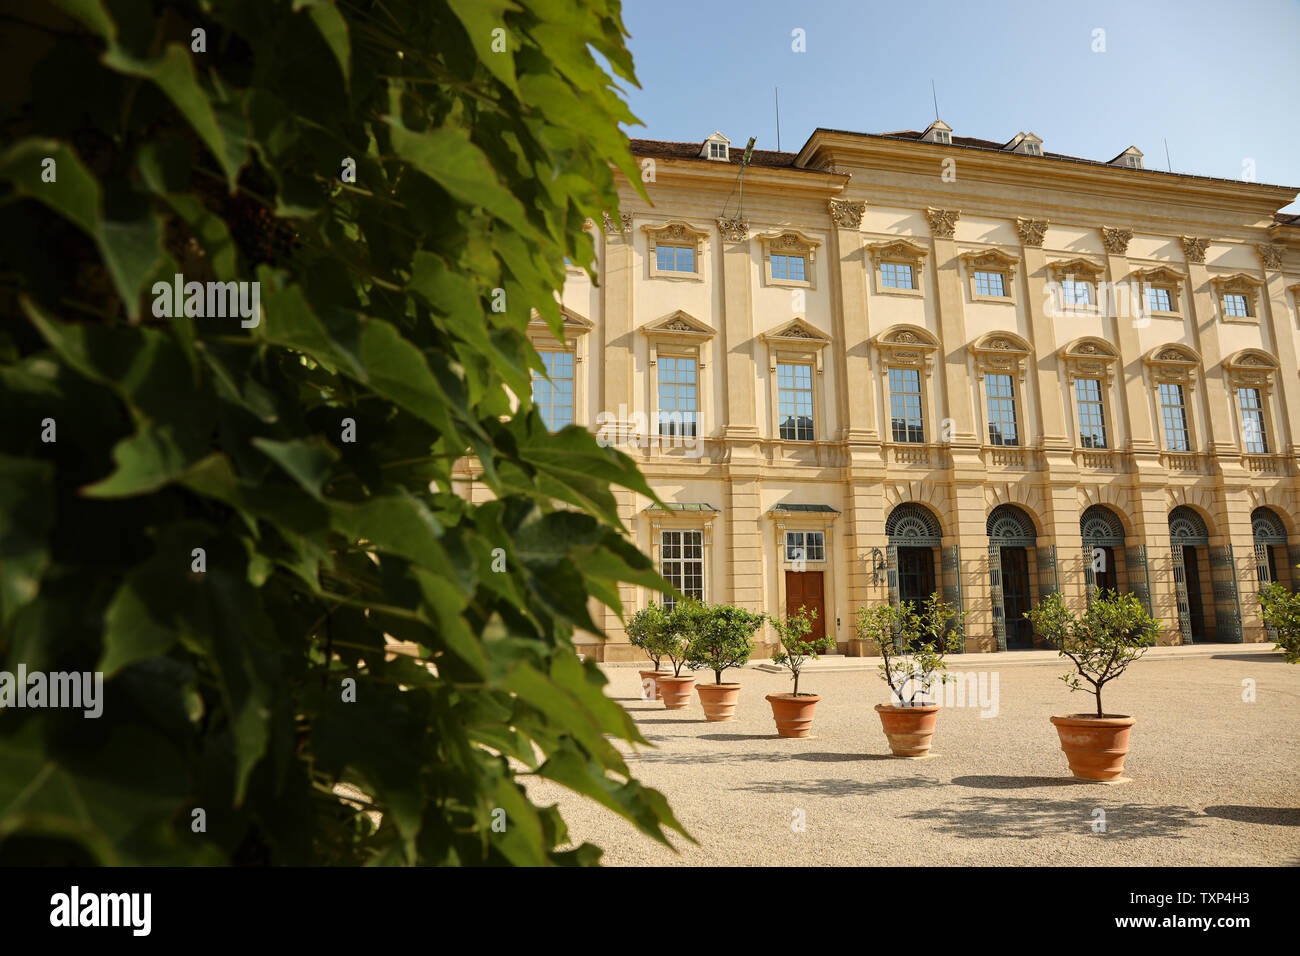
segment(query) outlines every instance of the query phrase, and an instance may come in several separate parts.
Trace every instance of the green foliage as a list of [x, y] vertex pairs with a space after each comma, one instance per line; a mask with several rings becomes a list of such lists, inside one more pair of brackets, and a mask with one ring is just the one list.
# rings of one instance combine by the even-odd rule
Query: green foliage
[[953, 679], [946, 671], [945, 654], [959, 652], [963, 646], [965, 612], [958, 612], [954, 606], [942, 600], [937, 593], [932, 593], [918, 615], [913, 601], [904, 601], [896, 606], [884, 604], [858, 608], [856, 626], [859, 639], [874, 642], [881, 652], [880, 677], [891, 689], [891, 703], [899, 707], [930, 703], [930, 689], [936, 680], [941, 684]]
[[[574, 629], [600, 632], [587, 610], [591, 595], [620, 612], [618, 582], [672, 591], [621, 533], [611, 484], [651, 494], [632, 462], [576, 426], [549, 435], [529, 398], [531, 370], [544, 370], [526, 334], [533, 308], [559, 337], [564, 260], [594, 261], [584, 220], [617, 209], [614, 167], [640, 183], [620, 122], [634, 121], [600, 62], [635, 82], [615, 0], [349, 0], [57, 0], [8, 18], [0, 164], [0, 292], [5, 316], [0, 342], [0, 668], [106, 672], [103, 714], [9, 708], [0, 713], [0, 858], [140, 864], [589, 864], [601, 854], [589, 843], [571, 849], [559, 812], [530, 802], [519, 775], [547, 778], [601, 803], [658, 841], [681, 829], [661, 795], [636, 783], [612, 739], [645, 742], [626, 713], [603, 693], [604, 676], [574, 654]], [[150, 300], [180, 272], [186, 281], [259, 280], [261, 312], [247, 327], [236, 317], [156, 316]], [[415, 644], [419, 657], [385, 652], [390, 640]], [[190, 51], [194, 25], [206, 30], [206, 53]], [[356, 702], [342, 701], [342, 679], [356, 680]], [[57, 442], [40, 440], [45, 419], [57, 423]], [[206, 831], [192, 831], [193, 809], [206, 810]], [[192, 571], [193, 549], [204, 549], [207, 570]]]
[[1104, 716], [1102, 705], [1102, 687], [1117, 677], [1157, 641], [1162, 625], [1148, 614], [1142, 602], [1133, 594], [1108, 590], [1097, 594], [1081, 620], [1069, 611], [1059, 593], [1052, 593], [1024, 616], [1032, 622], [1035, 632], [1058, 648], [1059, 655], [1072, 661], [1074, 671], [1060, 677], [1074, 692], [1082, 687], [1081, 679], [1089, 684], [1096, 700], [1096, 716]]
[[[798, 687], [801, 670], [808, 658], [819, 659], [818, 655], [831, 649], [835, 645], [830, 637], [809, 640], [817, 614], [816, 610], [801, 606], [796, 614], [784, 618], [768, 617], [778, 635], [778, 646], [772, 659], [774, 663], [789, 669], [793, 680], [792, 696], [800, 696]], [[803, 696], [815, 696], [810, 693]]]
[[1280, 583], [1272, 582], [1263, 588], [1259, 595], [1260, 612], [1265, 624], [1271, 628], [1276, 640], [1275, 649], [1283, 652], [1287, 663], [1300, 663], [1300, 594], [1293, 593]]
[[626, 622], [625, 628], [630, 644], [644, 652], [654, 665], [654, 669], [658, 671], [666, 646], [665, 636], [669, 623], [669, 612], [656, 602], [650, 601], [646, 607], [635, 612]]
[[703, 615], [705, 606], [701, 602], [691, 599], [683, 599], [677, 601], [667, 613], [662, 627], [655, 638], [654, 646], [662, 656], [669, 659], [675, 677], [680, 677], [683, 667], [687, 666], [690, 655], [690, 636], [698, 627], [697, 620]]
[[715, 673], [715, 683], [721, 684], [723, 670], [742, 667], [747, 663], [754, 650], [753, 636], [766, 620], [766, 615], [730, 605], [704, 605], [699, 607], [689, 620], [687, 663], [693, 669], [709, 669]]

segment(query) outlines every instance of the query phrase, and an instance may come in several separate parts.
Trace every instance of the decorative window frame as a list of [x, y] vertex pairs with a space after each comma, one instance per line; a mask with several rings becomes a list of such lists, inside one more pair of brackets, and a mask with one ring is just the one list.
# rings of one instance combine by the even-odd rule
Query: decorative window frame
[[[871, 259], [871, 268], [874, 293], [880, 295], [897, 295], [924, 298], [923, 272], [928, 251], [923, 245], [904, 239], [897, 239], [870, 244], [866, 249]], [[909, 265], [912, 269], [914, 288], [906, 289], [887, 287], [883, 283], [881, 266], [886, 263]]]
[[587, 399], [586, 364], [587, 346], [584, 337], [595, 327], [592, 322], [565, 306], [560, 306], [564, 335], [563, 341], [556, 338], [550, 328], [535, 309], [531, 312], [530, 321], [526, 330], [527, 337], [537, 351], [571, 352], [574, 357], [574, 424], [587, 425], [586, 404]]
[[974, 361], [979, 394], [977, 412], [982, 446], [1001, 447], [990, 445], [988, 429], [988, 396], [985, 380], [987, 374], [1007, 374], [1011, 376], [1015, 403], [1018, 445], [1013, 447], [1028, 448], [1032, 445], [1029, 430], [1030, 417], [1025, 397], [1027, 366], [1034, 352], [1028, 342], [1015, 333], [1000, 331], [986, 333], [968, 347]]
[[[711, 411], [710, 392], [705, 383], [705, 369], [712, 365], [713, 343], [718, 331], [683, 310], [677, 310], [638, 330], [648, 341], [648, 375], [649, 393], [647, 405], [650, 411], [650, 422], [655, 423], [659, 410], [658, 360], [661, 355], [694, 358], [696, 363], [696, 400], [697, 442], [703, 439]], [[657, 429], [651, 428], [652, 433], [657, 436]]]
[[[798, 230], [791, 229], [757, 235], [761, 245], [763, 284], [766, 286], [816, 289], [816, 251], [821, 244], [819, 240]], [[805, 280], [781, 279], [772, 277], [771, 258], [773, 253], [781, 255], [802, 255], [805, 259]]]
[[[1197, 373], [1203, 364], [1199, 354], [1188, 346], [1177, 343], [1168, 343], [1152, 350], [1142, 359], [1148, 370], [1160, 447], [1163, 452], [1176, 455], [1199, 454], [1199, 407], [1194, 398], [1197, 385]], [[1158, 386], [1165, 383], [1178, 384], [1184, 388], [1184, 404], [1187, 423], [1189, 452], [1167, 448], [1165, 431]]]
[[[824, 416], [828, 407], [825, 392], [823, 351], [832, 342], [827, 335], [802, 319], [796, 318], [780, 326], [776, 332], [764, 332], [759, 336], [767, 349], [770, 395], [771, 393], [769, 424], [771, 440], [788, 442], [795, 445], [807, 445], [822, 441], [827, 432]], [[780, 438], [778, 364], [810, 365], [813, 369], [813, 420], [814, 437], [812, 442]]]
[[[979, 301], [1012, 304], [1017, 303], [1015, 275], [1020, 262], [1020, 258], [992, 247], [991, 249], [969, 251], [959, 256], [966, 270], [968, 291], [972, 302]], [[1003, 285], [1006, 295], [1000, 297], [983, 294], [976, 291], [976, 279], [975, 275], [976, 271], [997, 272], [1003, 274]]]
[[[1215, 292], [1215, 296], [1221, 322], [1260, 325], [1260, 289], [1263, 284], [1261, 279], [1244, 272], [1214, 276], [1210, 280]], [[1245, 296], [1249, 314], [1245, 316], [1231, 316], [1227, 314], [1224, 297], [1229, 294], [1240, 294]]]
[[1079, 414], [1075, 382], [1078, 378], [1100, 380], [1105, 430], [1108, 442], [1106, 450], [1116, 450], [1119, 444], [1116, 428], [1118, 420], [1115, 411], [1118, 404], [1115, 392], [1116, 372], [1120, 357], [1112, 344], [1096, 337], [1083, 337], [1072, 341], [1058, 352], [1064, 370], [1068, 394], [1067, 401], [1071, 414], [1071, 425], [1076, 441], [1076, 450], [1086, 452], [1098, 450], [1084, 447], [1080, 443]]
[[[1140, 304], [1142, 313], [1158, 317], [1179, 317], [1183, 314], [1181, 308], [1183, 289], [1183, 283], [1187, 277], [1186, 273], [1164, 265], [1135, 271], [1139, 283], [1141, 300]], [[1166, 288], [1170, 294], [1171, 310], [1151, 310], [1148, 306], [1148, 289]]]
[[890, 436], [881, 442], [887, 445], [896, 444], [892, 439], [889, 380], [888, 372], [892, 368], [918, 369], [920, 373], [921, 400], [924, 418], [923, 425], [927, 439], [922, 446], [906, 443], [911, 448], [934, 444], [934, 427], [938, 420], [932, 383], [935, 356], [940, 348], [937, 338], [929, 331], [918, 326], [901, 324], [893, 326], [876, 336], [872, 342], [880, 357], [879, 375], [882, 385], [884, 399], [881, 403], [883, 419], [881, 436]]
[[[681, 220], [672, 220], [657, 224], [645, 224], [641, 228], [646, 237], [646, 253], [649, 279], [660, 278], [699, 282], [704, 281], [703, 260], [705, 241], [711, 236], [708, 231]], [[695, 270], [691, 272], [671, 270], [660, 270], [657, 265], [657, 249], [660, 244], [678, 247], [690, 247], [694, 249]]]
[[1074, 315], [1097, 315], [1100, 309], [1100, 286], [1104, 281], [1106, 269], [1103, 265], [1084, 257], [1077, 257], [1066, 260], [1058, 260], [1048, 264], [1049, 272], [1058, 286], [1064, 281], [1069, 280], [1086, 283], [1090, 291], [1090, 302], [1086, 306], [1065, 302], [1063, 292], [1060, 301], [1061, 314]]
[[[684, 511], [664, 510], [649, 506], [642, 511], [650, 527], [650, 554], [654, 570], [660, 573], [662, 568], [662, 531], [702, 531], [703, 592], [704, 602], [709, 600], [713, 578], [712, 567], [713, 554], [712, 539], [713, 523], [721, 513], [718, 509]], [[646, 589], [645, 593], [649, 595], [657, 593]]]
[[[1273, 455], [1279, 446], [1274, 405], [1274, 387], [1280, 369], [1276, 359], [1260, 349], [1246, 348], [1234, 353], [1223, 361], [1223, 367], [1232, 398], [1235, 421], [1235, 429], [1243, 455]], [[1265, 442], [1272, 451], [1264, 453], [1246, 451], [1242, 431], [1242, 419], [1238, 389], [1252, 388], [1260, 390], [1265, 432]]]

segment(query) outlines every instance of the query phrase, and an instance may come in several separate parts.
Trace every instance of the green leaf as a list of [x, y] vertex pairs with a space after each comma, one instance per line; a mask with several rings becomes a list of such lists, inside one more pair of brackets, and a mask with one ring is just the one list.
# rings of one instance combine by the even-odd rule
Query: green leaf
[[0, 626], [6, 626], [16, 612], [35, 597], [39, 590], [41, 578], [50, 561], [48, 538], [53, 521], [53, 465], [46, 462], [0, 455]]

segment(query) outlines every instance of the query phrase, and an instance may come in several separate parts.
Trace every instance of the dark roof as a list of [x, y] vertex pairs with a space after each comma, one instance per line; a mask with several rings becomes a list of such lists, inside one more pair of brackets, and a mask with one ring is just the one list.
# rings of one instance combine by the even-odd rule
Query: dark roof
[[[630, 139], [631, 150], [635, 155], [689, 160], [694, 159], [709, 163], [716, 163], [720, 161], [704, 159], [700, 154], [703, 148], [703, 141], [693, 143], [662, 141], [646, 139]], [[755, 149], [752, 154], [750, 165], [755, 166], [792, 169], [797, 153]], [[743, 146], [732, 145], [729, 151], [731, 165], [739, 166], [744, 152]]]
[[1294, 225], [1300, 226], [1300, 213], [1295, 214], [1283, 213], [1274, 213], [1275, 224]]
[[[701, 502], [688, 502], [684, 503], [670, 502], [666, 502], [666, 510], [677, 512], [713, 512], [718, 510], [709, 504]], [[649, 511], [660, 511], [665, 510], [657, 505], [651, 504], [644, 510]]]
[[[924, 131], [907, 130], [879, 134], [819, 127], [810, 136], [810, 140], [817, 132], [821, 132], [878, 139], [889, 139], [909, 141], [920, 141]], [[952, 146], [990, 151], [1005, 152], [1005, 148], [1011, 141], [1004, 143], [983, 139], [952, 135]], [[1133, 172], [1155, 173], [1161, 175], [1236, 184], [1241, 184], [1240, 180], [1185, 173], [1177, 173], [1145, 167], [1138, 170], [1126, 170]], [[1043, 150], [1041, 158], [1053, 159], [1095, 166], [1111, 166], [1109, 162], [1088, 159]], [[1295, 189], [1296, 187], [1273, 184], [1278, 188]], [[948, 144], [927, 144], [946, 148]], [[1251, 183], [1250, 185], [1269, 186], [1262, 183]], [[1028, 157], [1033, 160], [1041, 157]]]
[[818, 504], [787, 504], [783, 503], [775, 506], [772, 510], [777, 511], [805, 513], [827, 513], [838, 514], [839, 512], [830, 506]]

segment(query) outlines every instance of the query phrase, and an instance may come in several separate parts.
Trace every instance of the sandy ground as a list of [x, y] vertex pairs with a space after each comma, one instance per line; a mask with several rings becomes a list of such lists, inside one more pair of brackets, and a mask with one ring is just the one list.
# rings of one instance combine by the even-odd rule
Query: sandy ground
[[[559, 803], [574, 839], [602, 846], [606, 865], [1300, 865], [1300, 665], [1286, 665], [1280, 654], [1224, 650], [1209, 658], [1141, 660], [1103, 694], [1107, 712], [1137, 716], [1125, 774], [1132, 781], [1114, 786], [1074, 781], [1048, 716], [1089, 710], [1092, 698], [1059, 682], [1059, 661], [999, 666], [996, 658], [962, 665], [998, 678], [997, 716], [981, 717], [979, 707], [948, 707], [941, 712], [931, 760], [892, 759], [872, 705], [886, 702], [887, 689], [874, 673], [805, 673], [800, 689], [822, 694], [809, 739], [778, 738], [765, 694], [789, 692], [789, 678], [748, 669], [727, 675], [743, 684], [736, 720], [705, 722], [696, 695], [687, 710], [665, 711], [661, 703], [642, 701], [635, 668], [608, 666], [608, 694], [624, 704], [653, 748], [620, 745], [636, 778], [662, 791], [698, 846], [674, 837], [679, 853], [657, 845], [618, 816], [549, 782], [530, 782], [529, 793], [544, 804]], [[1255, 702], [1243, 701], [1244, 681], [1254, 681]]]

